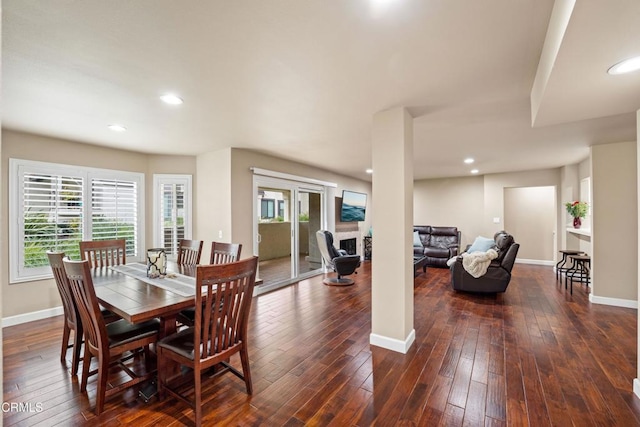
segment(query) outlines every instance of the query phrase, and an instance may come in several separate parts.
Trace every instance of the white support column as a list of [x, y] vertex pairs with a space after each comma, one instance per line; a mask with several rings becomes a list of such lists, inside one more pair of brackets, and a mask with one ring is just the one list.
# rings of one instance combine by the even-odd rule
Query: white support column
[[413, 217], [413, 129], [412, 118], [405, 108], [399, 107], [378, 113], [374, 116], [372, 142], [373, 192], [372, 208], [373, 248], [372, 271], [372, 332], [370, 338], [370, 344], [399, 352], [406, 353], [415, 340], [413, 300], [414, 296], [413, 287], [414, 280], [413, 271], [412, 237]]

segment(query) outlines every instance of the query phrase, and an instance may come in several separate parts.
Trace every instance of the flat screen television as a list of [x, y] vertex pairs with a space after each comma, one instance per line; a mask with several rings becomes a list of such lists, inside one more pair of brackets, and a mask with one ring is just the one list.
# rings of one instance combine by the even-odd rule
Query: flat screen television
[[342, 200], [342, 206], [340, 216], [340, 222], [356, 222], [365, 220], [365, 215], [367, 198], [367, 194], [344, 190], [343, 189]]

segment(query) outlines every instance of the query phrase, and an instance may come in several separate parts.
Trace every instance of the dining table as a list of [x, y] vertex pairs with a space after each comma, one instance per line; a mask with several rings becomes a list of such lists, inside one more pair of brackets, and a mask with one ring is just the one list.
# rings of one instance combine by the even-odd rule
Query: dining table
[[[177, 314], [184, 309], [195, 306], [195, 284], [193, 288], [193, 295], [188, 295], [184, 292], [173, 291], [166, 287], [157, 286], [133, 275], [124, 273], [117, 267], [104, 267], [92, 269], [92, 277], [97, 299], [102, 306], [130, 322], [135, 323], [143, 322], [157, 317], [161, 322], [159, 334], [160, 339], [176, 332], [177, 328], [176, 323]], [[155, 279], [155, 282], [161, 285], [163, 280], [170, 281], [171, 273], [175, 273], [189, 277], [195, 277], [196, 266], [182, 266], [170, 261], [167, 268], [167, 279]]]
[[[174, 274], [194, 278], [196, 274], [196, 266], [183, 266], [170, 261], [167, 266], [167, 275], [163, 278], [150, 279], [146, 278], [146, 265], [138, 264], [96, 268], [92, 270], [92, 276], [95, 292], [100, 305], [133, 324], [157, 318], [160, 320], [159, 340], [177, 331], [177, 314], [184, 309], [195, 306], [195, 278], [192, 290], [187, 286], [180, 286], [172, 291], [170, 286]], [[157, 394], [157, 387], [156, 382], [152, 381], [139, 390], [139, 395], [147, 402]], [[179, 372], [179, 366], [174, 364], [167, 364], [167, 370], [172, 374]]]

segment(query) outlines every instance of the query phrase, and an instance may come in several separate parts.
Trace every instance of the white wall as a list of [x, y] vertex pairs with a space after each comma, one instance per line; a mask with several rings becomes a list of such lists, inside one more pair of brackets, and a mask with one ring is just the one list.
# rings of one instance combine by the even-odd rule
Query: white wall
[[484, 187], [484, 178], [480, 176], [469, 177], [422, 180], [414, 182], [414, 225], [449, 226], [456, 226], [461, 232], [461, 247], [463, 248], [472, 243], [475, 238], [483, 233]]
[[556, 189], [552, 186], [543, 186], [541, 187], [527, 187], [505, 188], [505, 229], [517, 237], [520, 244], [518, 255], [520, 259], [550, 264], [555, 260], [556, 212]]
[[591, 299], [598, 303], [603, 297], [620, 301], [637, 301], [637, 293], [638, 273], [637, 269], [638, 251], [638, 218], [636, 178], [636, 142], [631, 142], [591, 146], [591, 153], [593, 191], [592, 264], [592, 278], [593, 282]]
[[[231, 190], [231, 149], [224, 149], [207, 153], [197, 156], [197, 167], [198, 183], [194, 186], [198, 205], [194, 208], [197, 215], [197, 232], [193, 235], [195, 239], [204, 241], [201, 262], [208, 263], [211, 251], [211, 241], [232, 243]], [[241, 256], [245, 258], [251, 255], [252, 248], [243, 246]]]

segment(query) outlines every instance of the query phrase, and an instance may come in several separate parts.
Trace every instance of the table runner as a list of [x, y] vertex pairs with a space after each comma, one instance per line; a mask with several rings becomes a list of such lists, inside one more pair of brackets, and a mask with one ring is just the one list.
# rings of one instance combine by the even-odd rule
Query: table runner
[[112, 266], [110, 268], [115, 271], [137, 279], [158, 287], [186, 297], [191, 296], [195, 296], [195, 278], [176, 273], [168, 273], [176, 277], [152, 278], [147, 277], [147, 269], [146, 264], [138, 263], [124, 265]]

